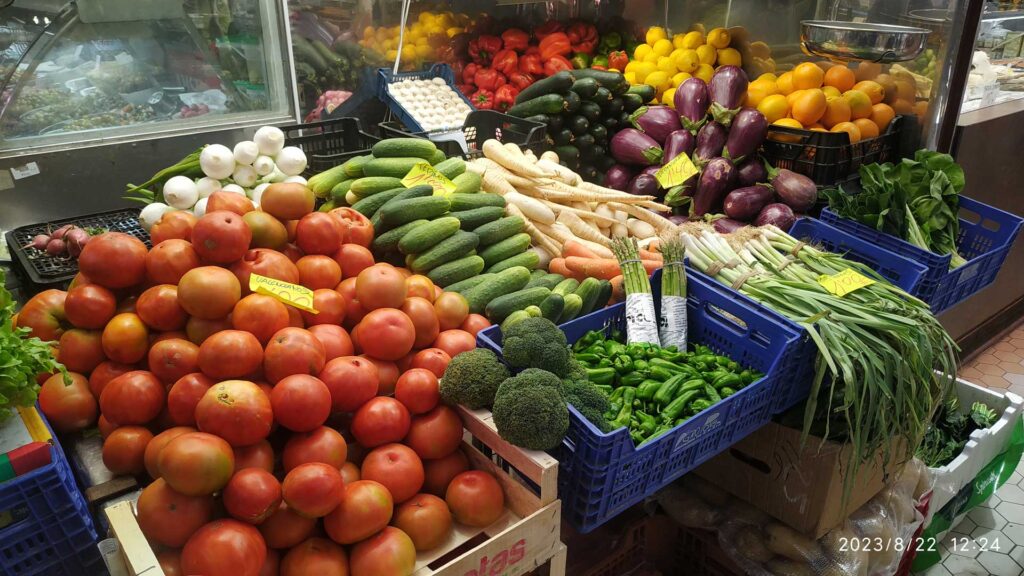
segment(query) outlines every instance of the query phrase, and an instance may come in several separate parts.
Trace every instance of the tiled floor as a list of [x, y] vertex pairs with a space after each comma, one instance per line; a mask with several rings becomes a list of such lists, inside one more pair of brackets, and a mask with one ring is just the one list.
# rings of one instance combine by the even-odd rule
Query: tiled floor
[[[942, 544], [943, 562], [922, 573], [927, 576], [1019, 576], [1024, 573], [1024, 460], [1008, 481], [983, 505], [970, 511], [965, 519], [948, 534]], [[962, 367], [960, 376], [969, 381], [992, 388], [1011, 391], [1024, 397], [1024, 324], [1016, 328], [1002, 340]], [[966, 538], [976, 542], [985, 537], [991, 549], [983, 552], [950, 551], [951, 539], [956, 538], [958, 543]], [[999, 549], [994, 550], [996, 542]]]

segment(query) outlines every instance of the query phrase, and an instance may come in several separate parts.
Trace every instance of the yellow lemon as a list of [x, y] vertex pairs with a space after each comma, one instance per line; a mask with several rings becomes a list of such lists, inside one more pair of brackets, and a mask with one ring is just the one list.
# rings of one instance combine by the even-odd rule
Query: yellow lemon
[[658, 92], [660, 94], [669, 87], [670, 77], [664, 72], [660, 71], [656, 71], [651, 73], [645, 78], [644, 83], [654, 87]]
[[365, 39], [374, 38], [375, 30], [373, 26], [368, 26], [363, 29], [362, 38]]
[[657, 26], [652, 26], [647, 31], [645, 37], [646, 43], [653, 46], [658, 40], [667, 39], [667, 33], [664, 28]]
[[416, 47], [412, 45], [407, 44], [402, 47], [401, 56], [403, 60], [415, 60], [417, 56]]
[[706, 44], [697, 47], [695, 50], [698, 56], [698, 58], [701, 64], [714, 65], [717, 58], [717, 52], [715, 48]]
[[747, 95], [747, 106], [753, 107], [757, 107], [760, 102], [766, 97], [779, 94], [778, 88], [774, 82], [765, 82], [755, 81], [748, 86]]
[[644, 56], [642, 61], [656, 64], [659, 58], [663, 57], [659, 55], [653, 51]]
[[685, 34], [683, 40], [683, 47], [687, 49], [695, 49], [699, 46], [705, 44], [705, 39], [703, 34], [699, 31], [692, 31]]
[[795, 91], [796, 89], [793, 84], [793, 77], [792, 72], [786, 72], [779, 76], [776, 82], [779, 92], [784, 95], [788, 95]]
[[669, 87], [662, 95], [661, 102], [665, 105], [674, 108], [674, 95], [677, 89], [678, 88], [673, 87]]
[[659, 70], [666, 72], [670, 77], [678, 71], [675, 64], [674, 60], [669, 56], [662, 56], [657, 59], [656, 64]]
[[638, 63], [636, 60], [631, 60], [633, 61], [628, 62], [624, 70], [624, 73], [629, 73], [634, 71], [635, 70]]
[[385, 58], [389, 61], [393, 61], [396, 57], [398, 53], [397, 50], [393, 49], [387, 49], [385, 53]]
[[671, 79], [671, 84], [677, 87], [681, 84], [687, 79], [691, 78], [691, 74], [686, 72], [677, 72]]
[[665, 38], [661, 38], [653, 44], [653, 52], [659, 56], [668, 56], [672, 52], [673, 48], [671, 41]]
[[675, 64], [678, 70], [682, 72], [691, 73], [695, 72], [699, 66], [701, 62], [696, 50], [692, 49], [685, 49], [677, 52], [675, 59]]
[[677, 50], [685, 48], [684, 43], [685, 38], [685, 34], [674, 34], [671, 39], [674, 47]]
[[416, 56], [422, 59], [429, 57], [433, 54], [433, 48], [428, 45], [416, 45], [415, 50]]
[[633, 60], [643, 60], [646, 55], [650, 54], [653, 50], [651, 46], [646, 44], [640, 44], [635, 48], [633, 56]]
[[428, 12], [423, 12], [419, 14], [417, 19], [418, 23], [427, 24], [432, 23], [434, 18], [432, 14]]
[[757, 110], [764, 115], [768, 123], [773, 123], [788, 116], [789, 112], [789, 105], [785, 96], [778, 94], [773, 94], [763, 98], [757, 106]]
[[634, 85], [639, 83], [636, 77], [636, 73], [632, 71], [626, 71], [623, 76], [630, 85]]
[[648, 62], [637, 62], [634, 71], [637, 81], [644, 84], [648, 75], [658, 70], [655, 64]]
[[707, 64], [701, 64], [698, 69], [693, 75], [693, 76], [701, 79], [705, 82], [710, 82], [711, 78], [714, 73], [714, 69], [711, 65]]
[[717, 49], [723, 49], [729, 46], [731, 39], [729, 32], [723, 28], [714, 28], [707, 34], [707, 43]]
[[723, 65], [742, 66], [742, 58], [738, 50], [731, 48], [717, 49], [717, 61], [719, 65]]

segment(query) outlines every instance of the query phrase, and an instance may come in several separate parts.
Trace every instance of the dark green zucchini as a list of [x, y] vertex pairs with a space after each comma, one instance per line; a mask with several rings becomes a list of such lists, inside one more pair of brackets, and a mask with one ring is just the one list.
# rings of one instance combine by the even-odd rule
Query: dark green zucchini
[[590, 100], [597, 103], [602, 104], [612, 99], [613, 97], [612, 93], [606, 88], [602, 87], [597, 90], [595, 94]]
[[626, 128], [633, 127], [633, 125], [631, 117], [631, 113], [623, 111], [618, 114], [619, 128]]
[[576, 92], [569, 91], [562, 95], [564, 96], [566, 103], [566, 111], [570, 113], [574, 113], [578, 111], [580, 107], [582, 101], [580, 97]]
[[597, 158], [595, 162], [595, 166], [599, 169], [600, 172], [605, 172], [617, 163], [611, 155], [606, 153], [606, 154]]
[[609, 130], [616, 130], [619, 126], [619, 119], [616, 117], [609, 116], [601, 118], [601, 124], [605, 126]]
[[550, 115], [564, 112], [568, 109], [568, 105], [564, 97], [560, 94], [546, 94], [515, 105], [506, 112], [510, 115], [523, 118], [540, 114], [546, 114]]
[[556, 146], [561, 146], [571, 144], [575, 138], [571, 131], [567, 128], [563, 128], [557, 132], [550, 135], [552, 143]]
[[596, 143], [594, 137], [590, 134], [585, 133], [576, 137], [574, 144], [580, 151], [581, 155], [592, 150]]
[[582, 103], [579, 109], [578, 114], [585, 117], [592, 123], [598, 120], [601, 115], [601, 107], [597, 103], [588, 101]]
[[632, 112], [641, 107], [644, 103], [641, 95], [633, 93], [628, 93], [618, 97], [622, 99], [625, 111]]
[[574, 70], [573, 74], [577, 80], [584, 78], [592, 78], [598, 82], [601, 86], [617, 94], [625, 93], [629, 88], [629, 84], [624, 77], [622, 73], [597, 70], [593, 69], [584, 69], [580, 70]]
[[584, 134], [588, 131], [590, 124], [586, 118], [582, 116], [573, 116], [568, 119], [567, 124], [569, 130], [577, 137]]
[[540, 96], [558, 94], [568, 91], [572, 86], [575, 80], [574, 75], [566, 71], [561, 71], [547, 78], [539, 80], [523, 89], [517, 96], [515, 102], [517, 105]]
[[597, 90], [600, 86], [596, 80], [592, 78], [584, 78], [575, 81], [570, 89], [582, 98], [587, 99], [591, 98], [596, 94]]
[[525, 120], [541, 123], [547, 125], [549, 125], [550, 116], [542, 114], [538, 115], [535, 115], [525, 118]]
[[622, 97], [614, 97], [601, 107], [604, 115], [616, 115], [623, 111], [624, 107], [624, 103]]
[[589, 133], [594, 137], [597, 142], [606, 142], [608, 138], [608, 130], [603, 124], [597, 123], [592, 123], [589, 129]]
[[634, 84], [628, 89], [627, 94], [638, 94], [642, 99], [642, 104], [649, 102], [655, 98], [656, 94], [656, 89], [652, 86], [644, 84]]
[[581, 177], [586, 181], [592, 182], [597, 180], [599, 176], [599, 173], [596, 168], [592, 165], [586, 164], [588, 165], [581, 165], [578, 171]]
[[549, 133], [552, 133], [561, 129], [564, 127], [564, 116], [560, 114], [554, 115], [547, 115], [547, 124]]
[[558, 155], [560, 160], [567, 163], [571, 161], [578, 164], [580, 154], [579, 149], [574, 146], [569, 145], [567, 146], [558, 146], [554, 148], [555, 153]]

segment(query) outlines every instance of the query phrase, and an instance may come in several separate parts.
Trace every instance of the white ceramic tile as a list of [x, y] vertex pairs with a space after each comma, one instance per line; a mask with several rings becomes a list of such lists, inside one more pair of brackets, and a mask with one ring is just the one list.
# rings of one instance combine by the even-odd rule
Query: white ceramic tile
[[1003, 501], [1000, 497], [994, 494], [987, 499], [979, 504], [979, 507], [994, 509]]
[[1021, 524], [1010, 522], [1000, 531], [1007, 536], [1013, 543], [1022, 547], [1022, 551], [1024, 551], [1024, 524]]
[[940, 562], [923, 572], [919, 573], [919, 576], [953, 576], [953, 574]]
[[1017, 485], [1011, 484], [1009, 482], [999, 488], [996, 492], [996, 494], [1002, 502], [1009, 502], [1024, 505], [1024, 489]]
[[1007, 484], [1019, 485], [1024, 478], [1020, 473], [1014, 471], [1007, 480]]
[[952, 530], [964, 534], [970, 534], [979, 526], [969, 518], [964, 516], [960, 523], [953, 527]]
[[1015, 560], [1019, 565], [1024, 566], [1024, 546], [1017, 545], [1009, 554], [1011, 558]]
[[1019, 576], [1021, 573], [1021, 567], [1011, 559], [1009, 555], [990, 551], [980, 553], [977, 559], [979, 563], [987, 569], [995, 576]]
[[1020, 524], [1024, 524], [1024, 505], [1016, 504], [1009, 502], [1003, 502], [997, 506], [996, 511], [1008, 521]]
[[[996, 510], [991, 509], [978, 507], [968, 512], [968, 517], [978, 525], [990, 528], [1000, 529], [1007, 524], [1007, 520], [997, 510], [1001, 512], [1003, 506], [1007, 506], [1007, 504], [999, 504], [1000, 508]], [[1024, 516], [1024, 506], [1020, 506], [1022, 516]], [[1022, 523], [1024, 523], [1024, 518], [1022, 518]]]
[[[978, 556], [979, 552], [976, 547], [971, 545], [973, 541], [972, 536], [950, 531], [947, 533], [942, 542], [946, 551], [951, 556], [955, 555], [970, 558], [974, 558]], [[979, 527], [978, 530], [987, 530], [983, 527]]]
[[970, 533], [970, 539], [974, 541], [979, 541], [985, 538], [984, 542], [990, 543], [996, 541], [1000, 542], [1001, 551], [1005, 554], [1015, 545], [1013, 541], [1009, 539], [1003, 531], [986, 527], [980, 526]]
[[943, 563], [950, 572], [958, 576], [990, 576], [988, 570], [981, 565], [976, 559], [957, 555], [950, 555]]

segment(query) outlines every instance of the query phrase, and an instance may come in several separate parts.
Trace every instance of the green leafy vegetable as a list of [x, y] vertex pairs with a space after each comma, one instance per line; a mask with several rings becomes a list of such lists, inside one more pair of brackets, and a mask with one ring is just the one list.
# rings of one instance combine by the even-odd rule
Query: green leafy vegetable
[[961, 453], [973, 430], [989, 428], [998, 420], [998, 414], [982, 402], [973, 403], [969, 412], [965, 413], [960, 410], [959, 401], [955, 395], [951, 395], [943, 404], [936, 414], [932, 424], [927, 431], [921, 444], [917, 451], [917, 456], [930, 467], [940, 467], [949, 463]]

